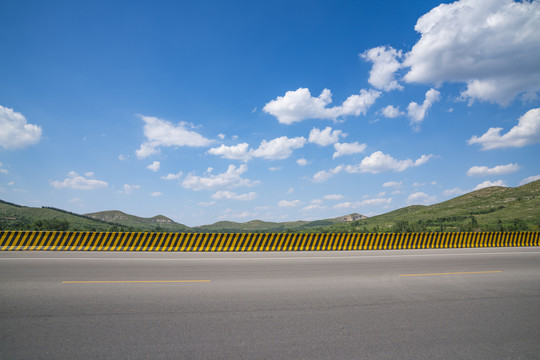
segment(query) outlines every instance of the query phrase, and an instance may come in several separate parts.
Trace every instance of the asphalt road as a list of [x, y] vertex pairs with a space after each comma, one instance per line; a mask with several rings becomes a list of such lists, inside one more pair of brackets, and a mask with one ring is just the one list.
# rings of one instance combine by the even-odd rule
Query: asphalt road
[[7, 359], [305, 359], [540, 359], [540, 248], [484, 248], [425, 250], [273, 253], [158, 253], [0, 252], [0, 358]]

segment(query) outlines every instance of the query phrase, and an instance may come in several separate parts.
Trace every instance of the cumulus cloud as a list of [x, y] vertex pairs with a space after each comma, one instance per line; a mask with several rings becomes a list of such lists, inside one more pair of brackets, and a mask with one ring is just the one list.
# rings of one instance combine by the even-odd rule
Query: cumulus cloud
[[519, 186], [524, 185], [534, 181], [540, 180], [540, 174], [532, 176], [526, 178], [521, 181], [520, 180]]
[[123, 189], [124, 190], [119, 192], [126, 194], [130, 194], [135, 190], [141, 188], [139, 187], [141, 186], [137, 185], [124, 184]]
[[313, 176], [312, 181], [315, 182], [323, 182], [328, 180], [328, 179], [344, 170], [344, 166], [343, 165], [339, 165], [333, 169], [331, 169], [327, 171], [323, 170], [318, 172]]
[[392, 187], [396, 189], [400, 189], [402, 187], [402, 183], [401, 181], [399, 182], [393, 181], [389, 181], [384, 183], [383, 183], [382, 187]]
[[255, 199], [257, 197], [257, 193], [253, 192], [251, 192], [243, 194], [239, 194], [226, 190], [224, 191], [218, 191], [214, 194], [212, 196], [213, 199], [220, 200], [224, 199], [227, 200], [236, 200], [247, 201]]
[[434, 196], [430, 196], [423, 192], [417, 192], [412, 194], [408, 197], [407, 202], [410, 205], [428, 205], [432, 204], [436, 201], [436, 197]]
[[382, 109], [380, 113], [385, 117], [388, 118], [396, 118], [404, 115], [404, 113], [399, 110], [399, 107], [395, 107], [391, 105], [388, 105]]
[[357, 116], [361, 114], [365, 115], [367, 111], [381, 94], [380, 92], [372, 89], [368, 91], [363, 89], [357, 94], [349, 96], [341, 106], [327, 107], [332, 101], [332, 95], [330, 89], [324, 89], [318, 97], [312, 97], [308, 88], [300, 88], [294, 91], [287, 91], [284, 96], [279, 96], [265, 105], [263, 111], [276, 117], [280, 123], [289, 124], [307, 119], [326, 119], [335, 120], [339, 117], [352, 115]]
[[507, 187], [507, 184], [502, 180], [498, 180], [493, 182], [491, 181], [485, 181], [477, 185], [473, 190], [477, 190], [485, 188], [494, 186]]
[[500, 175], [509, 174], [518, 171], [520, 167], [518, 164], [509, 164], [505, 165], [499, 165], [492, 168], [488, 168], [487, 166], [474, 166], [470, 168], [467, 172], [467, 176], [475, 176], [479, 177], [484, 176], [496, 176]]
[[289, 201], [285, 200], [282, 200], [278, 202], [278, 206], [281, 207], [296, 207], [300, 205], [301, 203], [301, 201], [299, 200], [293, 200]]
[[453, 189], [448, 189], [443, 191], [443, 195], [446, 196], [455, 196], [465, 194], [463, 193], [467, 192], [459, 188], [451, 188]]
[[360, 201], [352, 202], [345, 202], [337, 204], [332, 207], [335, 209], [350, 209], [359, 208], [365, 206], [375, 206], [388, 205], [392, 202], [392, 198], [374, 198], [372, 199], [368, 199]]
[[335, 143], [334, 146], [335, 150], [336, 150], [333, 155], [334, 159], [338, 157], [346, 155], [350, 155], [364, 152], [367, 146], [366, 144], [360, 144], [357, 142], [353, 142], [355, 143]]
[[474, 135], [468, 142], [469, 145], [478, 144], [482, 146], [482, 150], [491, 150], [500, 148], [517, 147], [521, 147], [540, 142], [540, 108], [536, 108], [530, 110], [519, 119], [518, 124], [511, 129], [508, 133], [501, 135], [502, 128], [491, 128], [485, 133], [479, 137]]
[[331, 194], [323, 196], [324, 199], [329, 200], [340, 200], [344, 198], [344, 196], [340, 194]]
[[399, 60], [402, 56], [402, 52], [390, 47], [380, 46], [366, 51], [360, 55], [364, 59], [373, 63], [373, 64], [368, 81], [371, 85], [378, 89], [386, 91], [397, 89], [401, 90], [403, 88], [394, 78], [394, 74], [401, 66]]
[[540, 1], [486, 0], [462, 0], [447, 4], [441, 4], [419, 18], [414, 29], [422, 36], [405, 58], [403, 66], [410, 69], [403, 79], [407, 82], [440, 84], [444, 82], [466, 83], [467, 87], [462, 93], [463, 97], [472, 100], [488, 101], [506, 105], [519, 94], [526, 93], [526, 97], [533, 98], [540, 89], [540, 35]]
[[262, 141], [257, 149], [250, 149], [248, 143], [243, 143], [233, 146], [228, 146], [222, 145], [216, 148], [212, 148], [207, 152], [210, 154], [220, 156], [227, 159], [247, 161], [255, 157], [273, 160], [286, 159], [292, 154], [295, 149], [303, 148], [307, 140], [303, 137], [289, 138], [287, 136], [283, 136], [269, 141], [265, 140]]
[[205, 147], [211, 145], [214, 141], [206, 138], [194, 131], [187, 128], [191, 126], [185, 122], [181, 122], [177, 124], [155, 117], [138, 115], [145, 122], [143, 130], [147, 139], [136, 152], [137, 157], [141, 158], [145, 158], [151, 155], [159, 152], [161, 147], [185, 146], [194, 147]]
[[411, 126], [417, 130], [419, 126], [424, 119], [428, 111], [434, 103], [440, 100], [440, 92], [434, 89], [429, 89], [426, 93], [424, 102], [420, 105], [415, 102], [408, 103], [407, 112], [407, 116], [409, 117]]
[[350, 173], [354, 173], [365, 172], [374, 174], [387, 171], [392, 171], [401, 172], [411, 167], [415, 167], [425, 164], [433, 155], [423, 155], [415, 161], [410, 159], [402, 160], [395, 160], [392, 156], [385, 154], [381, 151], [377, 151], [363, 159], [360, 164], [354, 165], [348, 165], [345, 170]]
[[308, 162], [305, 158], [301, 158], [296, 161], [298, 165], [302, 166], [306, 166], [308, 163]]
[[338, 142], [341, 135], [342, 137], [343, 135], [341, 130], [334, 130], [330, 127], [326, 127], [323, 131], [317, 128], [313, 128], [310, 132], [308, 142], [318, 144], [316, 145], [325, 146], [330, 145]]
[[160, 162], [158, 161], [154, 161], [153, 163], [147, 166], [147, 169], [152, 170], [150, 171], [157, 172], [160, 168]]
[[234, 165], [229, 165], [227, 171], [223, 173], [215, 175], [210, 174], [206, 177], [197, 176], [193, 174], [188, 174], [181, 185], [185, 188], [197, 191], [202, 190], [210, 190], [220, 188], [228, 188], [246, 186], [252, 186], [257, 184], [260, 182], [248, 179], [244, 179], [241, 175], [247, 171], [247, 165], [243, 164], [238, 167]]
[[7, 150], [21, 149], [37, 143], [41, 139], [42, 131], [41, 127], [37, 125], [27, 123], [26, 118], [20, 113], [16, 112], [9, 108], [0, 105], [0, 147], [1, 147]]
[[310, 211], [321, 210], [326, 209], [326, 206], [324, 206], [317, 204], [311, 204], [307, 206], [303, 208], [302, 207], [302, 211]]
[[175, 174], [171, 173], [165, 176], [161, 176], [160, 178], [164, 180], [176, 180], [180, 179], [183, 175], [183, 174], [181, 171]]
[[[82, 176], [73, 171], [68, 173], [68, 177], [62, 181], [51, 181], [51, 185], [57, 189], [66, 188], [70, 188], [80, 190], [93, 190], [103, 188], [108, 186], [108, 183], [104, 181], [93, 179], [89, 179]], [[86, 176], [94, 174], [92, 173], [87, 173]]]

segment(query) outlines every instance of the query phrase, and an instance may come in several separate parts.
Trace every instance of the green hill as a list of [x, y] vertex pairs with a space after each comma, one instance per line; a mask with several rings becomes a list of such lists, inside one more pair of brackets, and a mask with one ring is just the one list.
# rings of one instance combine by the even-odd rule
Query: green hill
[[177, 223], [170, 219], [162, 215], [158, 215], [151, 218], [144, 218], [131, 215], [118, 211], [115, 210], [111, 211], [105, 211], [86, 214], [84, 215], [87, 217], [111, 223], [114, 223], [129, 227], [141, 229], [165, 231], [172, 232], [189, 232], [192, 230], [185, 225]]
[[428, 206], [415, 205], [403, 208], [363, 220], [345, 224], [328, 226], [318, 230], [331, 232], [352, 231], [387, 231], [398, 232], [429, 231], [520, 231], [528, 230], [535, 231], [540, 230], [540, 180], [516, 188], [502, 187], [490, 187], [471, 192], [444, 202]]

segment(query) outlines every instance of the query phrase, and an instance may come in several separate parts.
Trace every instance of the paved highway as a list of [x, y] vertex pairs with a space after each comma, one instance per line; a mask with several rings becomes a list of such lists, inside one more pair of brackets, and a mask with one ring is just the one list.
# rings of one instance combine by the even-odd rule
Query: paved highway
[[0, 252], [0, 359], [67, 359], [88, 358], [111, 359], [492, 359], [540, 359], [540, 248], [485, 248], [479, 249], [272, 253], [220, 253]]

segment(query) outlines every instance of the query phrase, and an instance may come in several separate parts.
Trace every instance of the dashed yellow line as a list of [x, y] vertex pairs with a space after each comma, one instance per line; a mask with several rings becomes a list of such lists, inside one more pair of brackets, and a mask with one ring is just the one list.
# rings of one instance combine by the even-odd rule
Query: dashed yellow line
[[454, 275], [473, 274], [483, 274], [496, 273], [500, 273], [504, 271], [479, 271], [477, 272], [460, 272], [442, 273], [438, 273], [418, 274], [406, 274], [400, 275], [398, 276], [405, 277], [424, 276], [429, 276], [448, 275]]

